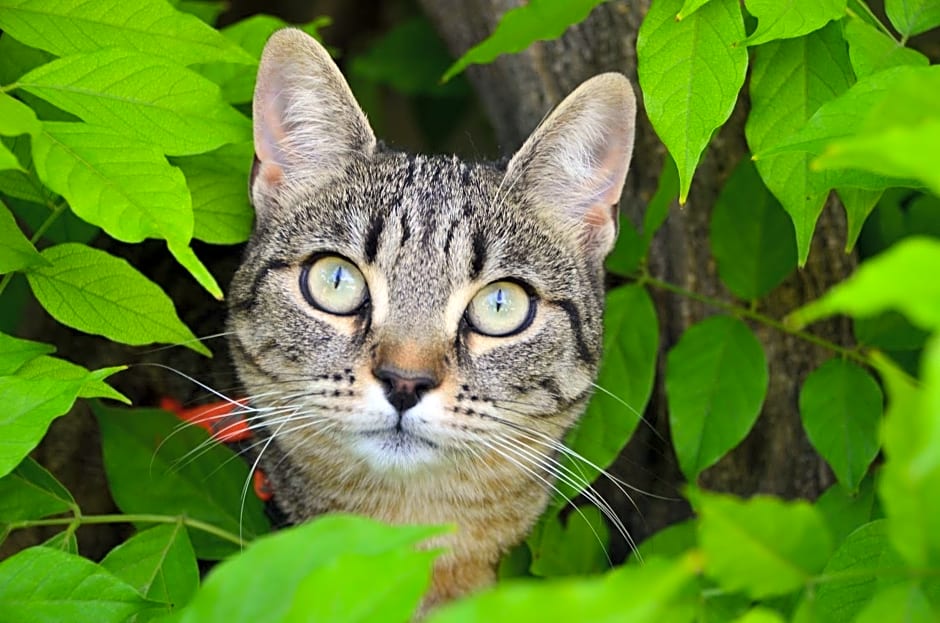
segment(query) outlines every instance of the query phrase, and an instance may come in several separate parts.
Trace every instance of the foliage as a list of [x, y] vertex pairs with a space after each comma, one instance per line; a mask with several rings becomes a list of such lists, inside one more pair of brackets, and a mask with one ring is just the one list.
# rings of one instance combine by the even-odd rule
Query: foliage
[[[640, 232], [625, 222], [608, 269], [627, 283], [609, 292], [600, 389], [567, 444], [558, 496], [530, 537], [502, 566], [503, 575], [541, 576], [513, 580], [435, 612], [429, 620], [800, 621], [935, 620], [940, 614], [940, 236], [940, 73], [927, 57], [907, 46], [911, 37], [940, 27], [940, 14], [932, 0], [887, 0], [885, 25], [860, 1], [654, 0], [638, 37], [638, 72], [645, 110], [669, 152]], [[190, 247], [193, 239], [220, 245], [245, 241], [253, 218], [244, 194], [252, 151], [246, 105], [263, 41], [284, 21], [260, 15], [216, 31], [216, 1], [0, 0], [0, 298], [5, 315], [21, 310], [24, 284], [52, 317], [71, 327], [127, 344], [172, 343], [207, 352], [180, 320], [167, 294], [127, 262], [86, 244], [100, 231], [120, 241], [164, 240], [171, 255], [211, 294], [222, 292]], [[157, 410], [123, 410], [94, 401], [111, 489], [121, 514], [84, 515], [68, 490], [29, 456], [51, 423], [80, 399], [125, 399], [105, 382], [120, 367], [89, 370], [54, 356], [55, 346], [0, 334], [0, 538], [27, 526], [63, 526], [62, 534], [0, 562], [0, 620], [405, 621], [418, 604], [437, 552], [415, 548], [437, 528], [387, 526], [361, 518], [333, 516], [271, 535], [259, 501], [245, 492], [250, 470], [230, 450]], [[771, 376], [756, 326], [814, 342], [833, 356], [803, 381], [798, 407], [808, 439], [831, 467], [837, 483], [813, 503], [760, 496], [746, 500], [699, 489], [697, 476], [737, 446], [756, 424]], [[608, 570], [608, 527], [588, 505], [565, 514], [565, 503], [613, 461], [636, 428], [651, 394], [658, 362], [663, 365], [673, 443], [696, 517], [652, 536], [625, 565]], [[702, 154], [738, 103], [746, 83], [750, 102], [744, 136], [754, 156], [731, 173], [712, 211], [709, 243], [729, 300], [687, 292], [648, 273], [644, 258], [674, 199], [685, 201]], [[453, 99], [467, 94], [465, 83], [435, 84], [448, 64], [425, 22], [409, 21], [350, 64], [353, 84], [365, 101], [379, 84], [410, 94]], [[807, 259], [817, 217], [834, 190], [842, 201], [849, 225], [847, 251], [859, 241], [866, 258], [855, 275], [779, 320], [759, 312], [761, 303]], [[507, 14], [494, 34], [451, 67], [446, 76], [561, 33], [600, 3], [542, 0]], [[696, 298], [721, 312], [692, 326], [659, 362], [659, 328], [650, 288]], [[97, 564], [77, 555], [75, 531], [82, 524], [132, 522], [137, 532]], [[857, 348], [845, 348], [806, 333], [805, 326], [835, 313], [855, 318]], [[198, 560], [223, 560], [200, 584]], [[585, 499], [603, 504], [588, 488]]]

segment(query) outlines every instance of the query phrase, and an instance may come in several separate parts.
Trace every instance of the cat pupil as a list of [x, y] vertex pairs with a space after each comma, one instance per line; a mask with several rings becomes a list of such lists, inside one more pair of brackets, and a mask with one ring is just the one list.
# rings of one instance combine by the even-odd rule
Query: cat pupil
[[504, 292], [501, 288], [497, 290], [495, 298], [495, 310], [498, 314], [501, 311], [505, 304], [505, 296]]
[[335, 269], [333, 277], [333, 285], [334, 289], [339, 289], [340, 284], [343, 280], [342, 278], [343, 268], [338, 266]]

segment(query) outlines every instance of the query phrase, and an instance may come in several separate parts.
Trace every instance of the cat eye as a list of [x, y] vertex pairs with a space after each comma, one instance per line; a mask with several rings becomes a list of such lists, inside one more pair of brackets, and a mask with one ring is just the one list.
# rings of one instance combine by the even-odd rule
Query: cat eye
[[495, 337], [504, 337], [517, 333], [527, 327], [534, 317], [535, 305], [529, 292], [520, 284], [510, 281], [498, 281], [485, 286], [474, 296], [466, 310], [466, 318], [470, 326], [476, 331], [482, 334]]
[[301, 291], [306, 301], [316, 308], [337, 315], [351, 315], [358, 311], [368, 298], [368, 289], [363, 275], [354, 264], [342, 257], [333, 255], [324, 255], [303, 266], [300, 278]]

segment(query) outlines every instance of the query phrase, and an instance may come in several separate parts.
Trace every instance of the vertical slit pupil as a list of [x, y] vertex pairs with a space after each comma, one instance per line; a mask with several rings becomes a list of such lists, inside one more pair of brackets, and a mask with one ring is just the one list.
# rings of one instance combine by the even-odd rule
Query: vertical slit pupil
[[333, 285], [334, 289], [338, 289], [339, 286], [342, 280], [342, 273], [343, 269], [339, 266], [337, 266], [334, 271], [333, 278]]
[[505, 304], [505, 295], [503, 289], [499, 288], [496, 293], [495, 302], [495, 309], [499, 313]]

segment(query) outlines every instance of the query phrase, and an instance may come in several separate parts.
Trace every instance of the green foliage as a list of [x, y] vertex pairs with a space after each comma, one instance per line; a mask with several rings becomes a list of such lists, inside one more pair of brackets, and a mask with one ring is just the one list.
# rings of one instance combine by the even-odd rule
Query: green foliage
[[[616, 276], [607, 301], [603, 363], [587, 413], [559, 451], [558, 494], [524, 545], [503, 563], [501, 576], [523, 576], [430, 613], [429, 621], [741, 621], [746, 623], [932, 621], [940, 614], [940, 204], [940, 73], [907, 39], [940, 27], [939, 5], [932, 0], [886, 0], [883, 24], [862, 0], [810, 2], [755, 0], [653, 0], [637, 41], [638, 73], [645, 109], [668, 152], [639, 229], [625, 220], [607, 268]], [[211, 26], [223, 3], [193, 0], [0, 0], [0, 327], [0, 436], [0, 540], [22, 527], [61, 526], [63, 532], [0, 563], [0, 621], [407, 621], [421, 600], [438, 551], [426, 545], [442, 529], [385, 525], [357, 517], [331, 516], [272, 535], [261, 504], [249, 491], [249, 469], [233, 452], [158, 409], [117, 409], [94, 401], [110, 489], [121, 513], [86, 516], [68, 489], [29, 456], [53, 421], [83, 398], [124, 399], [106, 381], [119, 367], [90, 370], [54, 356], [54, 345], [14, 338], [30, 290], [44, 311], [67, 326], [132, 345], [168, 342], [206, 353], [162, 290], [124, 260], [88, 245], [100, 233], [129, 244], [156, 238], [207, 291], [222, 297], [213, 277], [192, 250], [192, 240], [231, 245], [248, 239], [253, 216], [245, 193], [252, 157], [248, 112], [258, 59], [265, 39], [285, 21], [258, 15], [217, 30]], [[609, 558], [610, 520], [590, 484], [615, 459], [643, 418], [662, 363], [671, 442], [683, 474], [692, 483], [745, 439], [757, 422], [769, 382], [784, 371], [770, 370], [756, 332], [770, 348], [806, 339], [831, 357], [791, 391], [806, 436], [839, 481], [813, 503], [758, 496], [747, 499], [690, 488], [694, 517], [651, 536], [622, 566]], [[371, 116], [379, 119], [378, 86], [455, 110], [469, 92], [464, 81], [441, 83], [466, 67], [556, 36], [586, 16], [600, 1], [537, 0], [507, 14], [491, 36], [452, 65], [425, 19], [408, 19], [344, 65]], [[685, 210], [711, 209], [709, 241], [722, 297], [687, 290], [651, 275], [650, 246], [678, 198], [684, 204], [702, 156], [736, 106], [745, 120], [744, 139], [754, 157], [729, 172], [714, 206], [690, 205]], [[858, 247], [862, 262], [856, 273], [813, 300], [794, 300], [794, 268], [813, 259], [816, 220], [835, 190], [847, 216], [846, 250]], [[656, 316], [659, 292], [691, 297], [719, 313], [691, 326], [659, 362], [660, 328], [678, 320]], [[132, 523], [136, 533], [97, 564], [79, 556], [76, 530], [84, 524]], [[832, 344], [808, 332], [809, 324], [836, 314], [852, 317], [857, 347]], [[762, 311], [788, 300], [791, 313], [783, 321]], [[223, 560], [200, 582], [201, 561]], [[328, 19], [300, 26], [315, 36]], [[738, 99], [747, 74], [749, 107]]]

